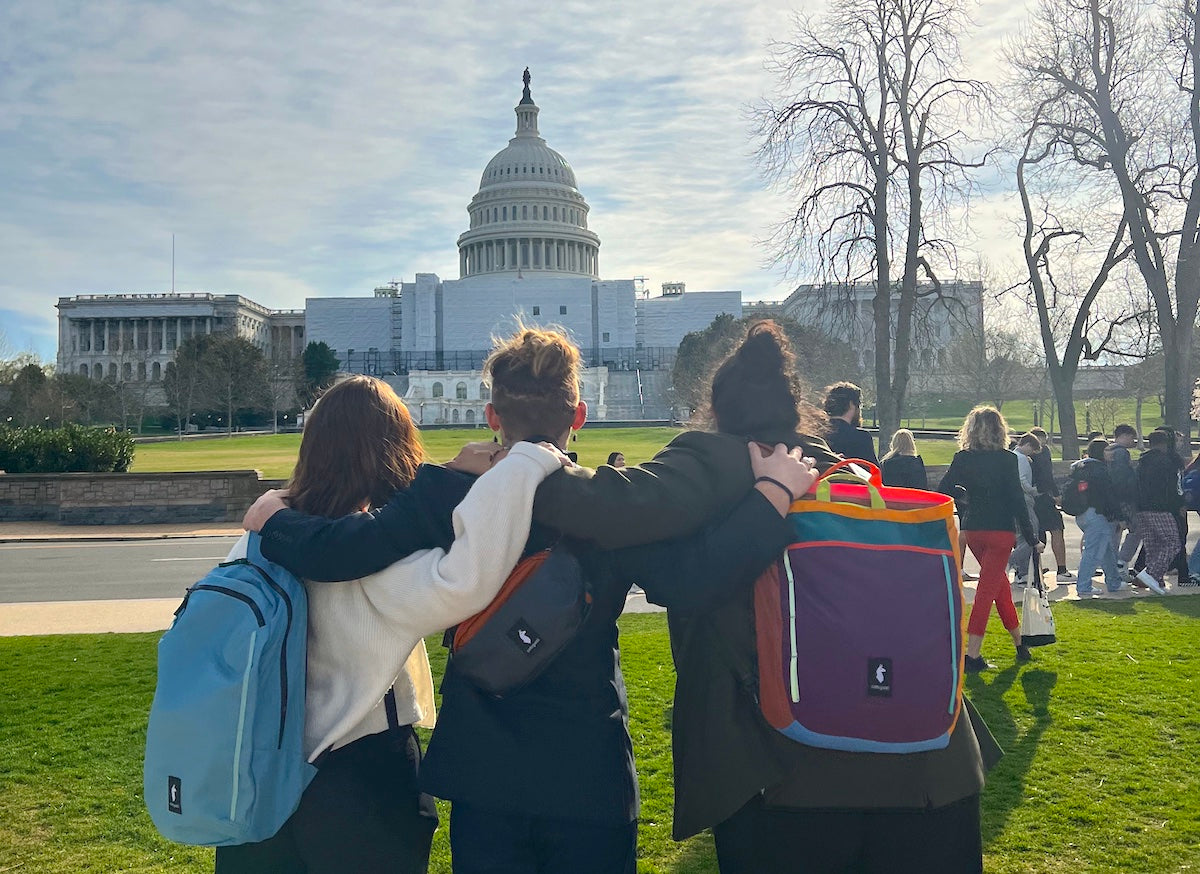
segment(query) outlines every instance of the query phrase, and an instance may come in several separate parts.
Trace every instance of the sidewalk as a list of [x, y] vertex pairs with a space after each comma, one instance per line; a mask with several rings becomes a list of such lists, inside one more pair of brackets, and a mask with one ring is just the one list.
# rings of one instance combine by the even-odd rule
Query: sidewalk
[[[127, 633], [163, 630], [170, 626], [179, 599], [153, 599], [34, 602], [0, 604], [0, 636], [91, 633]], [[0, 523], [0, 543], [138, 540], [180, 538], [241, 536], [242, 530], [239, 525], [231, 523], [129, 526], [65, 526], [52, 523]], [[1113, 595], [1106, 592], [1102, 581], [1093, 581], [1098, 595], [1079, 599], [1074, 582], [1057, 582], [1052, 572], [1047, 570], [1044, 579], [1050, 601], [1155, 599], [1163, 596], [1137, 589], [1126, 589]], [[635, 591], [628, 595], [624, 612], [660, 612], [663, 608], [647, 602], [643, 593]], [[1074, 525], [1067, 525], [1068, 561], [1078, 562], [1079, 534]], [[1200, 588], [1169, 586], [1166, 597], [1200, 594]], [[974, 601], [976, 582], [964, 582], [964, 600], [969, 605]], [[1012, 586], [1013, 599], [1019, 607], [1024, 597], [1024, 588]], [[977, 575], [979, 568], [973, 557], [968, 554], [964, 567]], [[1193, 542], [1198, 533], [1193, 529], [1188, 544]]]
[[244, 531], [238, 523], [203, 523], [148, 525], [111, 525], [89, 526], [63, 525], [52, 522], [0, 522], [0, 543], [28, 542], [109, 541], [147, 540], [182, 538], [240, 536]]

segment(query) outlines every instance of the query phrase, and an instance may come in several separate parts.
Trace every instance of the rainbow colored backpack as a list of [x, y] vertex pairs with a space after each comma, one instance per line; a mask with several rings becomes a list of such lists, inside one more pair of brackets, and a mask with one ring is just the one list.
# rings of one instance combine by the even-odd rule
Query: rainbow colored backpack
[[[877, 466], [851, 459], [834, 465], [788, 512], [796, 536], [780, 560], [757, 580], [755, 590], [759, 706], [768, 723], [787, 737], [810, 746], [847, 751], [902, 754], [946, 747], [962, 707], [964, 616], [958, 536], [952, 498], [934, 492], [883, 486]], [[868, 478], [846, 477], [851, 464], [866, 470]]]

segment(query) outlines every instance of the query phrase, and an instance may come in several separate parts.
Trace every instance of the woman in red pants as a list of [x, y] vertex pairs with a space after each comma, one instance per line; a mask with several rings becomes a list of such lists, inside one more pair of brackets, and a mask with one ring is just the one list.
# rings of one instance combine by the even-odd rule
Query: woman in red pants
[[1018, 615], [1012, 599], [1006, 564], [1015, 543], [1014, 528], [1033, 548], [1039, 548], [1023, 499], [1016, 456], [1008, 450], [1008, 427], [1000, 412], [991, 406], [977, 406], [966, 417], [958, 438], [960, 448], [939, 485], [939, 491], [954, 496], [959, 503], [961, 526], [966, 533], [968, 546], [981, 565], [980, 577], [968, 625], [968, 646], [965, 661], [966, 672], [977, 672], [991, 667], [981, 655], [982, 642], [993, 603], [1016, 648], [1017, 661], [1030, 661], [1029, 648], [1021, 644]]

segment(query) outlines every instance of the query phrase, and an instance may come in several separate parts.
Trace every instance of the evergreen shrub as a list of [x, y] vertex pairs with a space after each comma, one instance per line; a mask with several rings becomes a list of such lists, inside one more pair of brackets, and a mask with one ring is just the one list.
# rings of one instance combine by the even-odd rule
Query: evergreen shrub
[[85, 472], [101, 473], [112, 472], [126, 472], [133, 459], [134, 441], [130, 433], [109, 427], [91, 427], [69, 424], [61, 428], [51, 429], [36, 427], [0, 427], [0, 469], [11, 474]]

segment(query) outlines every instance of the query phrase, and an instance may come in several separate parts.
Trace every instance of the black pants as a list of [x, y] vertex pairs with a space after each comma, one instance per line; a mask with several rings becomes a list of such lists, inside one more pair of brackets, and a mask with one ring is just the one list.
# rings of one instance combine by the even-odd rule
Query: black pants
[[455, 801], [452, 805], [450, 835], [454, 874], [636, 874], [637, 822], [613, 826], [489, 811]]
[[428, 867], [431, 840], [438, 821], [433, 799], [419, 794], [417, 777], [421, 754], [419, 742], [411, 727], [406, 726], [360, 739], [329, 754], [303, 796], [299, 807], [276, 836], [260, 843], [217, 848], [215, 874], [375, 874], [424, 874]]
[[983, 871], [979, 795], [975, 795], [943, 807], [926, 810], [800, 810], [765, 807], [759, 795], [714, 830], [720, 874], [979, 874]]

